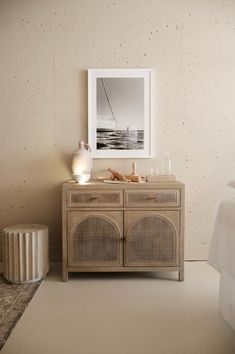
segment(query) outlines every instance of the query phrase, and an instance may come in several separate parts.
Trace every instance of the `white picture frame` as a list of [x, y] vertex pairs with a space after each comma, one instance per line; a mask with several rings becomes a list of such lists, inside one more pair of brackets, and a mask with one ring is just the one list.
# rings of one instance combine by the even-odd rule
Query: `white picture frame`
[[93, 158], [151, 158], [151, 79], [152, 69], [88, 69], [88, 140]]

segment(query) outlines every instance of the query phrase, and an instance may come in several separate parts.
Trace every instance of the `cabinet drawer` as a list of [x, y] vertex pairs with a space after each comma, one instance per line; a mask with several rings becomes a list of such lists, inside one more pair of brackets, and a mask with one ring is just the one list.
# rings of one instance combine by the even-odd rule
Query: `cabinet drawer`
[[161, 206], [180, 206], [180, 189], [163, 189], [155, 190], [157, 189], [152, 190], [151, 189], [147, 190], [136, 190], [134, 191], [130, 190], [126, 190], [125, 193], [125, 206], [137, 207], [141, 207], [146, 206], [146, 207]]
[[103, 190], [93, 190], [81, 191], [75, 190], [71, 190], [67, 192], [67, 205], [70, 207], [118, 207], [123, 206], [123, 191]]

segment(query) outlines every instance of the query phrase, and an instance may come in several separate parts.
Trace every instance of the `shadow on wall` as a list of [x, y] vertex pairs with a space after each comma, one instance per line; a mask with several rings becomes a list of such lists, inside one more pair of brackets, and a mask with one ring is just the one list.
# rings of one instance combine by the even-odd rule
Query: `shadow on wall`
[[[24, 159], [24, 156], [17, 160], [14, 166], [15, 173], [11, 173], [2, 184], [0, 188], [1, 199], [0, 216], [0, 229], [1, 233], [0, 242], [0, 260], [2, 260], [2, 230], [7, 226], [25, 223], [34, 223], [45, 224], [49, 226], [49, 236], [50, 260], [61, 260], [61, 230], [62, 226], [61, 215], [61, 186], [64, 181], [71, 178], [71, 153], [58, 152], [44, 156], [37, 156], [33, 159]], [[6, 170], [10, 170], [10, 166], [6, 166]]]

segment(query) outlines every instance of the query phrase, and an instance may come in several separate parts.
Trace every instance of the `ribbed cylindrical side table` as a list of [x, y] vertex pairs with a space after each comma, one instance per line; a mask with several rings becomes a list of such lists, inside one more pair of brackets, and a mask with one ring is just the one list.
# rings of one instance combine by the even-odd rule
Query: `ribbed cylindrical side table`
[[6, 227], [3, 231], [3, 268], [4, 266], [3, 275], [8, 281], [14, 283], [23, 283], [36, 281], [45, 277], [49, 270], [48, 240], [48, 228], [46, 225], [36, 224], [22, 224]]

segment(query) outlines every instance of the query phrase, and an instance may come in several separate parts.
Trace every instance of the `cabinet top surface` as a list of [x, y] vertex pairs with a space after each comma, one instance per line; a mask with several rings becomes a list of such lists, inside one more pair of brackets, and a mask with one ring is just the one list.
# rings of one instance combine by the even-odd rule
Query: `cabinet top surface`
[[170, 188], [183, 188], [184, 186], [185, 185], [181, 182], [177, 181], [172, 181], [149, 183], [151, 182], [138, 183], [134, 182], [130, 183], [107, 183], [100, 181], [90, 181], [86, 183], [82, 184], [80, 184], [73, 180], [70, 180], [63, 183], [63, 188], [68, 189], [95, 189], [93, 188], [100, 189], [133, 189], [155, 189], [161, 188], [159, 189]]

